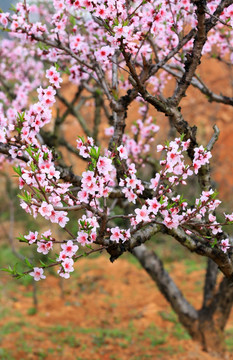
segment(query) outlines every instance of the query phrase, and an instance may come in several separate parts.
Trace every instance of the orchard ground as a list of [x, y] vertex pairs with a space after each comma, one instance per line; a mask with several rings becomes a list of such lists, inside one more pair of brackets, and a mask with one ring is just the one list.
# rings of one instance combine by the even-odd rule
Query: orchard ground
[[[130, 255], [124, 256], [112, 264], [108, 261], [108, 257], [102, 254], [98, 257], [92, 257], [78, 261], [75, 272], [71, 278], [63, 282], [51, 273], [46, 281], [41, 281], [37, 287], [38, 309], [33, 305], [33, 289], [31, 277], [20, 282], [5, 276], [0, 276], [0, 360], [54, 359], [75, 360], [139, 360], [150, 359], [209, 360], [213, 358], [202, 351], [198, 344], [192, 341], [179, 323], [176, 316], [169, 305], [145, 272]], [[211, 125], [217, 123], [221, 131], [220, 138], [214, 149], [214, 159], [211, 163], [215, 180], [219, 182], [220, 198], [230, 200], [228, 208], [232, 208], [233, 165], [232, 160], [233, 144], [232, 140], [233, 114], [232, 108], [217, 104], [208, 104], [196, 90], [191, 89], [192, 97], [183, 100], [184, 115], [189, 120], [200, 125], [198, 135], [205, 139], [206, 144], [212, 135]], [[189, 254], [170, 238], [158, 239], [151, 244], [166, 262], [166, 269], [170, 270], [177, 284], [195, 307], [200, 307], [205, 270], [205, 259]], [[213, 91], [219, 92], [222, 87], [230, 97], [232, 89], [229, 85], [229, 74], [227, 67], [212, 59], [212, 66], [203, 64], [200, 71]], [[12, 254], [4, 230], [0, 228], [0, 267], [19, 262]], [[226, 338], [228, 351], [227, 358], [233, 360], [233, 313], [227, 323]], [[64, 133], [67, 139], [75, 144], [75, 138], [70, 139], [70, 125], [72, 125], [72, 134], [80, 134], [78, 125], [70, 116], [69, 123], [64, 124]], [[168, 127], [164, 130], [164, 118], [156, 114], [158, 122], [162, 129], [162, 136], [158, 134], [156, 142], [161, 143], [166, 138]], [[22, 224], [25, 219], [19, 217], [17, 212], [16, 216], [19, 221], [15, 227], [15, 237], [19, 231], [26, 233]], [[128, 113], [132, 122], [139, 117], [136, 111], [131, 107]], [[7, 215], [3, 212], [0, 219], [1, 223], [8, 229]], [[26, 230], [34, 226], [36, 231], [36, 226], [31, 218]], [[210, 83], [214, 73], [218, 74], [214, 83]], [[71, 154], [69, 162], [74, 163], [77, 161]], [[0, 196], [2, 207], [4, 197]], [[70, 97], [70, 89], [65, 96]], [[19, 247], [25, 249], [25, 244]], [[86, 108], [86, 115], [90, 111]]]
[[[128, 255], [111, 264], [106, 256], [102, 255], [91, 259], [84, 259], [76, 263], [76, 270], [70, 280], [64, 281], [61, 287], [60, 279], [51, 274], [46, 281], [42, 281], [37, 285], [38, 309], [33, 308], [33, 288], [30, 280], [18, 281], [10, 281], [7, 276], [1, 279], [0, 324], [0, 358], [6, 360], [44, 359], [49, 360], [59, 359], [74, 360], [134, 360], [155, 359], [212, 360], [211, 356], [203, 352], [197, 343], [193, 342], [179, 323], [177, 318], [164, 298], [160, 293], [153, 282], [132, 256]], [[161, 243], [155, 246], [163, 253], [166, 260], [166, 268], [171, 271], [174, 279], [187, 297], [195, 307], [200, 307], [205, 263], [204, 259], [194, 258], [176, 246], [173, 251], [165, 250]], [[233, 354], [230, 353], [233, 348], [233, 313], [226, 328], [227, 359], [233, 359]], [[7, 255], [8, 249], [2, 245], [1, 250], [2, 257]], [[174, 255], [178, 260], [170, 262]], [[185, 262], [180, 261], [185, 257]]]

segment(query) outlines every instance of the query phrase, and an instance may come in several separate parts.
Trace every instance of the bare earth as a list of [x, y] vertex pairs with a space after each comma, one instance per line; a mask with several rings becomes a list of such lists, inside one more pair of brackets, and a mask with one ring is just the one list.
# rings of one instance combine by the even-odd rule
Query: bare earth
[[[112, 360], [160, 359], [169, 360], [209, 360], [213, 358], [201, 350], [198, 344], [189, 339], [188, 335], [179, 324], [169, 305], [144, 270], [124, 259], [120, 259], [113, 264], [104, 256], [93, 259], [84, 259], [76, 263], [76, 272], [72, 279], [64, 282], [62, 296], [59, 279], [50, 275], [47, 280], [38, 283], [38, 296], [39, 304], [37, 313], [33, 315], [32, 286], [20, 286], [17, 291], [7, 290], [3, 295], [0, 302], [1, 309], [5, 310], [0, 322], [0, 326], [2, 335], [0, 348], [11, 354], [15, 360], [33, 359], [60, 360]], [[192, 304], [198, 307], [201, 302], [201, 289], [204, 270], [190, 270], [182, 264], [175, 263], [169, 266], [173, 276]], [[228, 323], [227, 337], [230, 344], [233, 330], [233, 315]], [[233, 359], [233, 355], [226, 353], [226, 359]]]

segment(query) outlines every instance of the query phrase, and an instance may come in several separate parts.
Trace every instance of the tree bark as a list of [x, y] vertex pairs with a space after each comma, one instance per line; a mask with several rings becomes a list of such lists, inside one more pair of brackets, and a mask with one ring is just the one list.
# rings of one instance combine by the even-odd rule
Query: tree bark
[[209, 259], [207, 269], [206, 278], [203, 295], [203, 307], [198, 311], [189, 303], [165, 269], [162, 262], [155, 253], [154, 251], [150, 250], [144, 245], [134, 248], [132, 252], [150, 276], [156, 283], [161, 292], [170, 304], [178, 316], [180, 323], [186, 328], [192, 339], [200, 343], [204, 351], [208, 352], [213, 356], [218, 356], [225, 352], [224, 333], [224, 328], [229, 317], [232, 306], [233, 298], [233, 288], [231, 280], [224, 277], [219, 286], [218, 292], [215, 292], [216, 279], [218, 270], [216, 264]]
[[181, 323], [187, 328], [192, 337], [197, 330], [196, 328], [198, 324], [198, 313], [192, 306], [185, 298], [182, 293], [178, 288], [173, 280], [165, 269], [162, 262], [154, 252], [150, 250], [143, 244], [133, 250], [133, 254], [139, 261], [143, 267], [151, 277], [156, 283], [159, 289], [164, 296], [171, 305], [174, 310], [177, 314]]

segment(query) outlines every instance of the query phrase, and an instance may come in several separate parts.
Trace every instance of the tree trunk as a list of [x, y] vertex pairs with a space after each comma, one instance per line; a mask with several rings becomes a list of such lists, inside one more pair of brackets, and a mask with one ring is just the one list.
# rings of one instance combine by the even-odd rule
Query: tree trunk
[[[192, 339], [200, 343], [203, 349], [213, 356], [221, 355], [225, 352], [224, 333], [224, 328], [229, 317], [232, 306], [233, 298], [233, 287], [231, 281], [224, 277], [216, 294], [214, 290], [217, 276], [217, 270], [215, 265], [209, 260], [208, 265], [206, 279], [204, 290], [204, 299], [202, 308], [198, 311], [189, 303], [165, 269], [162, 262], [154, 252], [150, 250], [143, 244], [133, 250], [133, 254], [139, 261], [150, 276], [156, 283], [159, 289], [171, 305], [178, 316], [180, 323], [186, 328]], [[211, 280], [211, 284], [207, 283]]]
[[[218, 327], [212, 317], [212, 314], [207, 311], [202, 311], [202, 309], [199, 313], [197, 331], [192, 333], [192, 339], [196, 341], [201, 344], [203, 350], [209, 353], [213, 356], [223, 355], [226, 349], [225, 344], [224, 330]], [[187, 327], [185, 328], [189, 331]]]

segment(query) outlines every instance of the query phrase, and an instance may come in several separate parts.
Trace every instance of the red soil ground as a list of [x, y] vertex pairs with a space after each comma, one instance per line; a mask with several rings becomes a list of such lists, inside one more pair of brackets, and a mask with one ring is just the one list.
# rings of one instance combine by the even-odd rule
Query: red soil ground
[[[144, 270], [121, 258], [112, 265], [106, 257], [102, 256], [94, 259], [83, 259], [76, 264], [76, 274], [72, 279], [65, 281], [62, 297], [58, 279], [52, 276], [38, 284], [38, 312], [33, 315], [32, 286], [22, 286], [4, 292], [0, 302], [1, 309], [5, 309], [5, 316], [0, 320], [1, 334], [1, 348], [12, 355], [14, 360], [34, 360], [38, 359], [55, 360], [100, 360], [136, 360], [153, 359], [176, 360], [213, 360], [211, 356], [201, 350], [198, 344], [189, 339], [187, 334], [178, 323], [176, 318], [169, 305]], [[201, 289], [204, 270], [195, 270], [190, 273], [190, 268], [182, 264], [175, 263], [169, 265], [174, 278], [191, 303], [197, 307], [201, 304]], [[232, 315], [228, 325], [228, 343], [233, 345], [232, 334], [233, 327]], [[233, 359], [233, 355], [228, 352], [225, 359]]]

